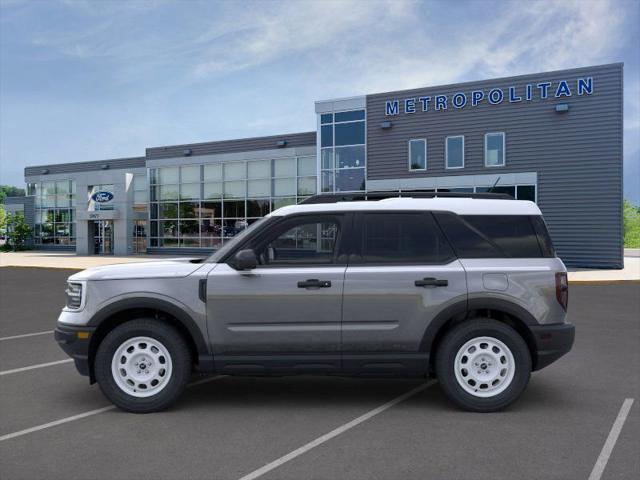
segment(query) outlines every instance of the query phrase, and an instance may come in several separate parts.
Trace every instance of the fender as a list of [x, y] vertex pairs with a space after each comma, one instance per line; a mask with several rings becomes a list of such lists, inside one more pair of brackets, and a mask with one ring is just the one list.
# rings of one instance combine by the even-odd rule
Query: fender
[[87, 324], [89, 326], [97, 327], [106, 319], [118, 313], [133, 309], [150, 309], [163, 311], [169, 314], [178, 320], [187, 330], [191, 336], [196, 346], [198, 356], [200, 359], [211, 358], [211, 353], [199, 327], [193, 318], [187, 313], [179, 307], [165, 300], [147, 297], [134, 297], [120, 300], [112, 303], [103, 308], [96, 313]]
[[426, 330], [420, 345], [420, 351], [430, 352], [435, 337], [448, 320], [457, 315], [466, 314], [470, 311], [481, 309], [489, 309], [502, 311], [516, 318], [528, 326], [537, 326], [539, 324], [533, 315], [521, 306], [513, 302], [507, 300], [492, 298], [480, 298], [460, 301], [449, 306], [442, 310], [430, 323]]

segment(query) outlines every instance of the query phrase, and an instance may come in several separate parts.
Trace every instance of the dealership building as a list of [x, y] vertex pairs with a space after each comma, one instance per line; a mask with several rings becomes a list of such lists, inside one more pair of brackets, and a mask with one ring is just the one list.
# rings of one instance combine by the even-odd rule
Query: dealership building
[[623, 64], [614, 64], [320, 101], [315, 102], [317, 131], [263, 137], [146, 148], [145, 156], [26, 167], [27, 198], [10, 200], [12, 211], [23, 209], [34, 230], [34, 248], [73, 250], [82, 255], [105, 254], [125, 255], [138, 253], [201, 254], [217, 248], [255, 220], [284, 205], [293, 204], [320, 192], [424, 191], [445, 192], [497, 192], [536, 202], [543, 212], [558, 253], [568, 266], [621, 268], [623, 264], [622, 176], [623, 110]]

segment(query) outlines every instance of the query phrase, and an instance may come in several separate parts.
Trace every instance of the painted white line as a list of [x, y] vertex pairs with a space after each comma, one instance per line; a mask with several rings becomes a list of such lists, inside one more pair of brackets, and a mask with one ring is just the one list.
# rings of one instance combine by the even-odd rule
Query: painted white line
[[29, 337], [42, 335], [51, 334], [55, 331], [52, 330], [48, 330], [50, 331], [44, 331], [32, 333], [17, 335], [4, 337], [0, 337], [0, 341], [11, 340]]
[[4, 371], [0, 371], [0, 376], [12, 374], [30, 370], [47, 367], [61, 364], [68, 363], [73, 361], [73, 359], [66, 359], [63, 360], [45, 363], [18, 368]]
[[[4, 435], [0, 436], [0, 442], [25, 435], [42, 430], [60, 425], [108, 411], [118, 408], [114, 405], [110, 405], [98, 409], [92, 410], [79, 414], [57, 420], [40, 425]], [[213, 377], [202, 379], [187, 385], [188, 388], [210, 382], [225, 377], [223, 376], [216, 376]]]
[[589, 477], [589, 480], [599, 480], [602, 475], [622, 429], [634, 401], [634, 398], [627, 398], [624, 401], [604, 445]]
[[351, 421], [306, 444], [301, 447], [258, 469], [240, 478], [240, 480], [253, 480], [277, 468], [295, 458], [345, 432], [366, 421], [390, 408], [422, 391], [436, 383], [436, 380], [431, 380], [405, 393]]

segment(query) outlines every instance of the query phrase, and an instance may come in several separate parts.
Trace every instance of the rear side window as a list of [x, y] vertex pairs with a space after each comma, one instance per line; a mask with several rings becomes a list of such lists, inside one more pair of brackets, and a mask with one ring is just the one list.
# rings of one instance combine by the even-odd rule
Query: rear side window
[[556, 255], [553, 245], [544, 221], [541, 216], [530, 216], [531, 220], [537, 235], [540, 248], [544, 257], [555, 257]]
[[499, 215], [472, 215], [460, 216], [449, 213], [437, 213], [437, 218], [460, 258], [539, 258], [543, 256], [533, 224], [529, 216]]
[[430, 213], [367, 213], [361, 215], [361, 229], [362, 233], [360, 249], [362, 263], [383, 264], [441, 264], [449, 262], [455, 258], [454, 253]]

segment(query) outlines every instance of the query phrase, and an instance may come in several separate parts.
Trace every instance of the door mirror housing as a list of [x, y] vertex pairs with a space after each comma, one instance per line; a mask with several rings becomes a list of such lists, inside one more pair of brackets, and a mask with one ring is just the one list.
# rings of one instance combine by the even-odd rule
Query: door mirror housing
[[234, 256], [231, 265], [234, 269], [239, 270], [250, 270], [256, 268], [258, 264], [257, 257], [255, 253], [252, 249], [245, 249], [238, 251]]

